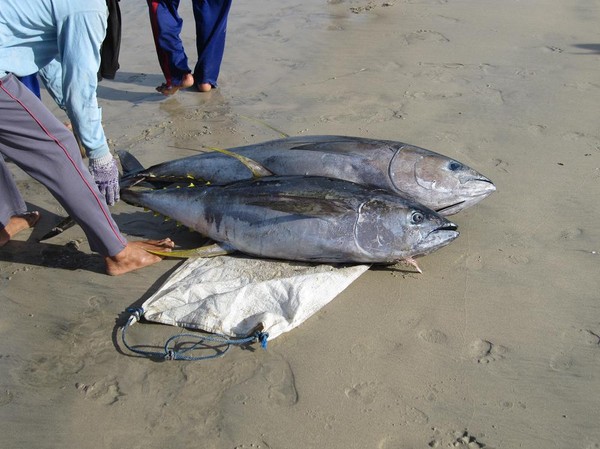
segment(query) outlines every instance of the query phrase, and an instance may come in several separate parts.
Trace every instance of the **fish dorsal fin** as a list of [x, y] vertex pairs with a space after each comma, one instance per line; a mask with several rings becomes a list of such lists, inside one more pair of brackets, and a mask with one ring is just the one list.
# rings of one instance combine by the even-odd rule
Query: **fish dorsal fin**
[[234, 152], [228, 150], [215, 147], [207, 147], [206, 148], [223, 154], [234, 158], [241, 162], [244, 166], [250, 170], [254, 178], [258, 178], [270, 176], [274, 174], [261, 164], [254, 160]]

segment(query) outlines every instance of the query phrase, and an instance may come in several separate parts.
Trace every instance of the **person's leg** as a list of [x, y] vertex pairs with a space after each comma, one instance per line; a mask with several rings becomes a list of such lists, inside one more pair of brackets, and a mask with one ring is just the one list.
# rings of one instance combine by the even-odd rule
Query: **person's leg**
[[27, 210], [26, 205], [20, 193], [4, 160], [4, 157], [0, 153], [0, 228], [5, 227], [12, 216], [22, 214]]
[[193, 78], [188, 65], [188, 61], [180, 35], [183, 25], [183, 21], [178, 13], [179, 0], [147, 0], [149, 11], [150, 21], [159, 63], [165, 79], [165, 84], [157, 88], [158, 91], [167, 95], [174, 93], [169, 90], [193, 86]]
[[[27, 173], [48, 188], [66, 210], [80, 225], [86, 234], [92, 250], [106, 256], [114, 255], [123, 250], [127, 242], [118, 229], [89, 172], [83, 163], [78, 145], [73, 134], [47, 109], [37, 97], [13, 76], [9, 75], [0, 82], [0, 151]], [[6, 201], [2, 191], [2, 203]]]
[[6, 226], [0, 225], [0, 247], [3, 247], [7, 243], [15, 236], [22, 231], [34, 227], [41, 217], [38, 211], [32, 211], [10, 217]]
[[20, 194], [1, 153], [0, 156], [0, 247], [4, 246], [13, 237], [21, 231], [32, 227], [36, 224], [40, 217], [39, 212], [26, 212], [26, 205]]
[[[36, 96], [13, 76], [10, 75], [0, 80], [0, 152], [26, 172], [45, 186], [83, 229], [92, 250], [104, 256], [107, 274], [118, 275], [159, 262], [161, 258], [146, 252], [145, 248], [168, 250], [175, 244], [169, 239], [157, 241], [129, 242], [122, 236], [81, 157], [75, 137], [42, 103]], [[0, 219], [11, 221], [14, 217], [11, 211], [19, 212], [24, 210], [22, 199], [16, 190], [16, 186], [10, 187], [9, 174], [6, 166], [1, 163]], [[11, 237], [5, 226], [3, 236], [5, 240]]]
[[99, 81], [103, 78], [114, 79], [117, 71], [120, 68], [119, 59], [122, 29], [121, 12], [118, 0], [107, 0], [108, 14], [106, 36], [102, 44], [101, 51], [101, 62], [98, 77]]
[[198, 61], [194, 70], [194, 77], [196, 85], [200, 91], [206, 91], [213, 87], [217, 87], [217, 81], [223, 57], [225, 45], [227, 23], [227, 19], [231, 5], [232, 0], [193, 0], [193, 9], [196, 27], [196, 44], [198, 56]]

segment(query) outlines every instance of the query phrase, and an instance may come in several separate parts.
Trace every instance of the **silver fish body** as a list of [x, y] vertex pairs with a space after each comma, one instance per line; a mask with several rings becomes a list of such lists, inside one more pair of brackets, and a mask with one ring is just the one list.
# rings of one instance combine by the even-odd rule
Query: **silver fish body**
[[448, 244], [458, 236], [456, 225], [433, 211], [413, 201], [383, 190], [333, 178], [299, 176], [272, 176], [248, 181], [240, 181], [224, 186], [154, 189], [124, 188], [120, 198], [131, 204], [144, 207], [169, 217], [204, 235], [246, 254], [267, 258], [326, 263], [392, 263], [405, 259], [428, 254]]
[[[275, 175], [302, 175], [331, 177], [374, 186], [406, 196], [444, 215], [451, 215], [477, 203], [495, 191], [495, 185], [490, 180], [473, 169], [453, 159], [425, 149], [400, 142], [344, 136], [319, 136], [290, 137], [256, 144], [233, 148], [228, 151], [242, 155], [259, 163]], [[221, 185], [240, 180], [253, 178], [253, 174], [244, 164], [232, 157], [218, 152], [209, 152], [162, 163], [136, 173], [137, 177], [177, 181], [184, 179], [195, 179]]]

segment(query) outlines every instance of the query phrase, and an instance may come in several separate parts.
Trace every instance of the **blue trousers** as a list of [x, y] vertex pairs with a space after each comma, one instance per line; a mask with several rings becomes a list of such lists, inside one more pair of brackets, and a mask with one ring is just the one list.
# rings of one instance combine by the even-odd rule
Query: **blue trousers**
[[41, 99], [41, 93], [39, 81], [37, 77], [37, 73], [34, 73], [34, 74], [26, 76], [20, 77], [17, 78], [34, 93], [37, 97]]
[[[196, 31], [196, 43], [198, 59], [193, 72], [195, 84], [208, 83], [216, 87], [224, 51], [226, 34], [227, 20], [232, 0], [192, 0]], [[168, 86], [176, 86], [181, 84], [183, 75], [191, 72], [180, 35], [184, 20], [179, 16], [178, 11], [180, 0], [147, 0], [151, 24], [160, 66]]]
[[60, 203], [71, 217], [80, 225], [85, 233], [92, 250], [104, 256], [114, 256], [126, 247], [127, 241], [122, 235], [112, 217], [104, 199], [100, 194], [94, 181], [82, 160], [80, 150], [73, 133], [51, 113], [33, 93], [12, 74], [0, 79], [0, 227], [4, 228], [12, 216], [21, 214], [26, 211], [26, 204], [20, 194], [2, 155], [7, 157], [24, 171], [44, 185]]

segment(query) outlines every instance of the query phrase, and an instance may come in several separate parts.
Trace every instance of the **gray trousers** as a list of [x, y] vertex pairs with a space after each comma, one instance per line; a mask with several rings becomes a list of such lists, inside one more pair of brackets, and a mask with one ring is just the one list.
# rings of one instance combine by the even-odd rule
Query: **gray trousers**
[[[74, 136], [42, 103], [33, 93], [12, 75], [0, 79], [0, 152], [48, 189], [72, 218], [79, 224], [85, 233], [91, 249], [105, 256], [112, 256], [123, 250], [127, 242], [112, 217], [104, 199], [100, 194], [94, 181], [82, 160], [79, 147]], [[5, 227], [12, 216], [20, 214], [26, 211], [25, 203], [4, 160], [0, 156], [0, 228]]]

